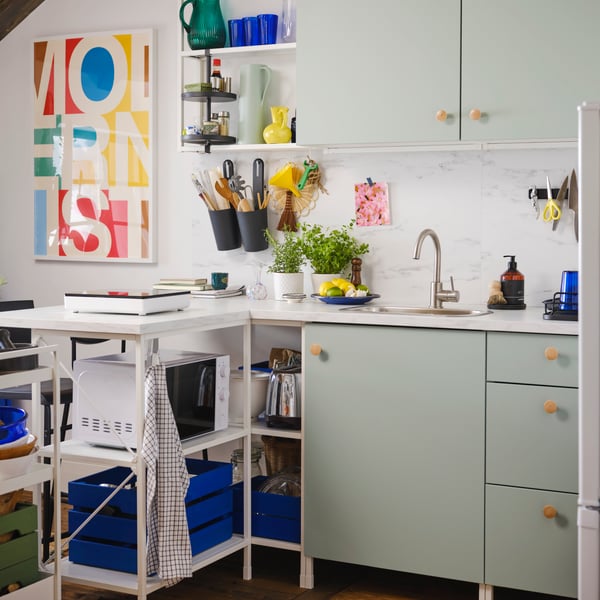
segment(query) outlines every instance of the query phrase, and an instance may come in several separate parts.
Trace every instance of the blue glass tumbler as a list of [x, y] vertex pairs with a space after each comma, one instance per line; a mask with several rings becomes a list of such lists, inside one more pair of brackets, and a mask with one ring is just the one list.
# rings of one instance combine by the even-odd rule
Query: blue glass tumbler
[[255, 45], [259, 45], [260, 41], [259, 28], [258, 18], [255, 16], [243, 17], [244, 24], [245, 36], [245, 45], [248, 46]]
[[274, 44], [277, 42], [278, 20], [278, 14], [258, 14], [260, 44]]
[[244, 23], [243, 19], [230, 19], [228, 23], [230, 42], [230, 47], [238, 47], [246, 45], [245, 38]]
[[562, 273], [560, 293], [560, 310], [569, 311], [578, 311], [578, 271], [563, 271]]

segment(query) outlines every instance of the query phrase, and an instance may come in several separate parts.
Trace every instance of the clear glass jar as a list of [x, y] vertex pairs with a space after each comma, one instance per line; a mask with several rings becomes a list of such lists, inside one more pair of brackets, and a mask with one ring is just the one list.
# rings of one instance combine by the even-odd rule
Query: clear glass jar
[[[243, 481], [244, 469], [244, 449], [235, 449], [231, 455], [231, 463], [233, 467], [233, 483]], [[251, 449], [251, 478], [262, 475], [262, 470], [259, 462], [262, 456], [262, 448], [254, 446]]]
[[222, 111], [218, 113], [217, 119], [219, 126], [219, 135], [224, 136], [229, 136], [229, 129], [230, 113], [227, 111]]

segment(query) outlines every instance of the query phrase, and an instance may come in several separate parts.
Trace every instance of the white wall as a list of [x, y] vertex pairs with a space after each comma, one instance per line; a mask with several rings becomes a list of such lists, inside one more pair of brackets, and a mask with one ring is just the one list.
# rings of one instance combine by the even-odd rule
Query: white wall
[[[213, 270], [229, 270], [231, 281], [251, 284], [258, 264], [269, 264], [269, 251], [247, 255], [243, 250], [217, 253], [205, 208], [200, 204], [189, 179], [190, 169], [222, 164], [223, 158], [233, 158], [237, 170], [249, 180], [254, 153], [216, 151], [212, 154], [178, 153], [175, 147], [177, 124], [176, 54], [179, 29], [178, 0], [106, 0], [101, 4], [85, 0], [46, 0], [31, 16], [0, 42], [0, 119], [2, 135], [0, 150], [0, 274], [10, 281], [0, 292], [3, 299], [33, 297], [38, 305], [61, 304], [64, 291], [88, 288], [148, 287], [161, 276], [207, 274]], [[32, 40], [41, 36], [152, 27], [156, 32], [156, 200], [158, 208], [158, 251], [156, 264], [110, 264], [89, 262], [41, 261], [33, 260], [32, 143]], [[308, 221], [338, 226], [353, 217], [353, 184], [369, 178], [388, 181], [392, 203], [392, 226], [362, 230], [358, 234], [372, 245], [372, 252], [364, 258], [364, 280], [387, 300], [426, 304], [434, 254], [428, 241], [419, 262], [412, 260], [412, 250], [420, 229], [432, 226], [439, 234], [443, 248], [442, 275], [445, 280], [452, 275], [465, 303], [480, 304], [487, 299], [489, 281], [498, 277], [505, 267], [504, 254], [516, 254], [520, 270], [526, 275], [526, 303], [537, 306], [559, 287], [561, 270], [577, 268], [577, 250], [569, 215], [555, 233], [540, 219], [536, 219], [526, 192], [530, 185], [544, 186], [547, 173], [556, 188], [576, 164], [575, 144], [557, 149], [508, 149], [485, 151], [310, 152], [321, 166], [329, 194], [320, 198]], [[241, 0], [221, 0], [225, 17], [278, 9], [278, 0], [259, 0], [248, 11]], [[304, 161], [306, 150], [263, 153], [269, 175], [288, 160]], [[272, 214], [269, 219], [274, 227], [279, 216]], [[270, 277], [263, 273], [263, 279], [270, 288]]]

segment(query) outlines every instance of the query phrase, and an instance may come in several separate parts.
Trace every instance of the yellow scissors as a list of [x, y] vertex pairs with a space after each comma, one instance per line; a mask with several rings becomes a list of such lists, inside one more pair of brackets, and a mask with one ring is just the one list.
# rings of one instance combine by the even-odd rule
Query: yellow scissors
[[560, 207], [557, 203], [552, 196], [552, 189], [550, 183], [548, 175], [547, 177], [547, 191], [548, 197], [547, 202], [544, 208], [543, 215], [543, 220], [546, 222], [554, 221], [558, 221], [561, 217], [562, 212]]

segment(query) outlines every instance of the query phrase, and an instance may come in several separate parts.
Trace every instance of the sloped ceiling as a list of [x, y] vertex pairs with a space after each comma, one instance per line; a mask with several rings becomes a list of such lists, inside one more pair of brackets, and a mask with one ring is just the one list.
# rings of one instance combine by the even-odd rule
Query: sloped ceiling
[[36, 8], [45, 0], [0, 0], [0, 41], [9, 33]]

